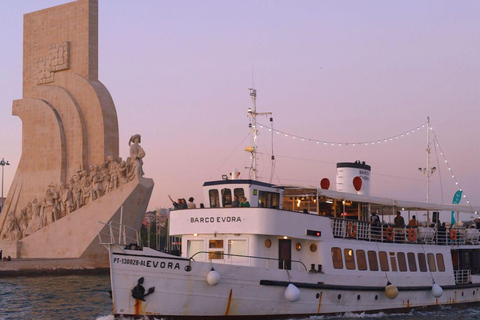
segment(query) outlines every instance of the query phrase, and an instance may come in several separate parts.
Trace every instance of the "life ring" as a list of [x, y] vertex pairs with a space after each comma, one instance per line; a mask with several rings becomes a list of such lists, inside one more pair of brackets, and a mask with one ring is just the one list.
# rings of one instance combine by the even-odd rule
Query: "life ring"
[[457, 234], [455, 229], [451, 229], [450, 232], [450, 239], [454, 241], [457, 239]]
[[394, 229], [390, 226], [388, 226], [385, 233], [386, 238], [388, 241], [392, 241], [394, 237]]
[[357, 232], [357, 226], [353, 222], [349, 222], [348, 226], [347, 227], [348, 236], [351, 238], [354, 238], [356, 236]]
[[411, 242], [415, 242], [416, 240], [416, 229], [414, 228], [410, 228], [408, 233], [408, 237], [410, 241]]

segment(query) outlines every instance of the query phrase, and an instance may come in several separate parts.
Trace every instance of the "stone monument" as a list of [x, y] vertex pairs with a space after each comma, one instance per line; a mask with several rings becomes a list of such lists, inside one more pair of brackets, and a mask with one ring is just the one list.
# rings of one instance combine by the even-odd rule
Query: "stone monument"
[[5, 256], [9, 255], [16, 258], [72, 258], [107, 259], [107, 251], [98, 244], [96, 225], [97, 221], [107, 222], [120, 219], [120, 211], [123, 206], [122, 222], [139, 229], [153, 189], [153, 180], [143, 178], [142, 164], [145, 153], [140, 144], [140, 135], [134, 135], [130, 140], [130, 156], [124, 161], [119, 156], [119, 139], [117, 115], [113, 100], [105, 86], [98, 79], [98, 0], [79, 0], [69, 3], [24, 15], [23, 98], [13, 102], [12, 114], [22, 119], [22, 154], [0, 220], [0, 248]]

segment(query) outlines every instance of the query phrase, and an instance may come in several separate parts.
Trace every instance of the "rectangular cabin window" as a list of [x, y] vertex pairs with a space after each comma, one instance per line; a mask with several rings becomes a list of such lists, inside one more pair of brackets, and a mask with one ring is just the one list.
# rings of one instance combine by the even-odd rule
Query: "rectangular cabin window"
[[224, 254], [224, 249], [223, 240], [214, 239], [210, 239], [209, 242], [209, 249], [208, 258], [211, 259], [223, 259], [224, 257], [223, 252]]
[[435, 258], [433, 254], [432, 253], [428, 253], [427, 255], [427, 259], [429, 270], [429, 271], [434, 272], [436, 271]]
[[345, 263], [346, 268], [349, 270], [354, 270], [355, 268], [355, 263], [353, 251], [352, 249], [344, 249]]
[[443, 255], [444, 254], [438, 253], [437, 252], [436, 257], [438, 269], [438, 271], [443, 272], [445, 272], [445, 267]]
[[425, 255], [424, 253], [418, 253], [419, 267], [420, 271], [422, 272], [426, 272], [427, 270], [426, 260]]
[[337, 247], [335, 247], [331, 249], [331, 250], [333, 265], [335, 269], [343, 269], [343, 265], [341, 249]]
[[231, 189], [227, 188], [225, 188], [221, 190], [222, 202], [222, 206], [225, 207], [231, 207], [232, 201], [232, 196]]
[[401, 252], [398, 252], [397, 255], [398, 266], [400, 271], [402, 272], [406, 272], [407, 271], [407, 267], [405, 253]]
[[417, 271], [417, 267], [416, 263], [415, 254], [411, 252], [407, 253], [407, 254], [409, 270], [411, 272], [415, 272]]
[[233, 240], [228, 240], [228, 252], [229, 256], [227, 258], [231, 260], [233, 262], [245, 262], [249, 259], [246, 257], [244, 257], [248, 254], [247, 249], [247, 241], [243, 239], [231, 239]]
[[216, 208], [220, 207], [219, 194], [218, 190], [214, 189], [210, 189], [212, 190], [209, 190], [209, 194], [210, 206], [212, 208]]
[[398, 271], [397, 266], [395, 254], [394, 252], [390, 252], [389, 254], [390, 256], [390, 260], [392, 271], [396, 272]]
[[381, 271], [389, 271], [389, 269], [387, 253], [383, 251], [380, 251], [379, 254], [380, 265]]
[[234, 196], [238, 196], [237, 197], [239, 200], [240, 198], [245, 196], [245, 193], [243, 188], [235, 188], [234, 191]]
[[371, 250], [372, 251], [368, 251], [368, 253], [369, 267], [370, 271], [377, 271], [379, 270], [377, 257], [376, 252]]
[[279, 193], [269, 192], [260, 190], [259, 193], [258, 207], [271, 208], [279, 208], [279, 202], [280, 197]]
[[195, 255], [194, 259], [197, 261], [205, 260], [205, 255], [204, 253], [196, 254], [197, 253], [205, 250], [204, 244], [204, 240], [188, 240], [187, 243], [187, 257], [191, 257]]
[[365, 251], [363, 250], [356, 250], [356, 255], [358, 267], [359, 270], [367, 270], [367, 265]]

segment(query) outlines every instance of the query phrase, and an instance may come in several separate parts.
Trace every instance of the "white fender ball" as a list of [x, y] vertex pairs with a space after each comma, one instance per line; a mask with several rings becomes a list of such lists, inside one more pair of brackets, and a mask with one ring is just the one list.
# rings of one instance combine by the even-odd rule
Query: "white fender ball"
[[218, 284], [220, 282], [221, 278], [220, 274], [215, 270], [212, 268], [207, 275], [207, 283], [212, 286], [214, 286]]
[[443, 290], [438, 284], [434, 283], [431, 290], [432, 295], [436, 298], [440, 298], [443, 294]]
[[285, 294], [284, 292], [285, 297], [288, 301], [293, 302], [298, 301], [300, 297], [300, 291], [296, 286], [291, 283], [290, 283], [285, 290]]
[[385, 288], [385, 294], [387, 298], [391, 299], [395, 299], [398, 295], [398, 288], [394, 285], [389, 282], [388, 282], [386, 287]]

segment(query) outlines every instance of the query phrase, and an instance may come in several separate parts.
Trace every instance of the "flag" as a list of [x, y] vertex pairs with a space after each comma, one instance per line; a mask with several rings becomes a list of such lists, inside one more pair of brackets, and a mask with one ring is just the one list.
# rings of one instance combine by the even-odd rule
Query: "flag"
[[[452, 204], [458, 204], [460, 202], [462, 195], [462, 190], [458, 190], [455, 194], [453, 198]], [[452, 211], [451, 214], [451, 223], [450, 230], [452, 227], [455, 223], [454, 211]]]

